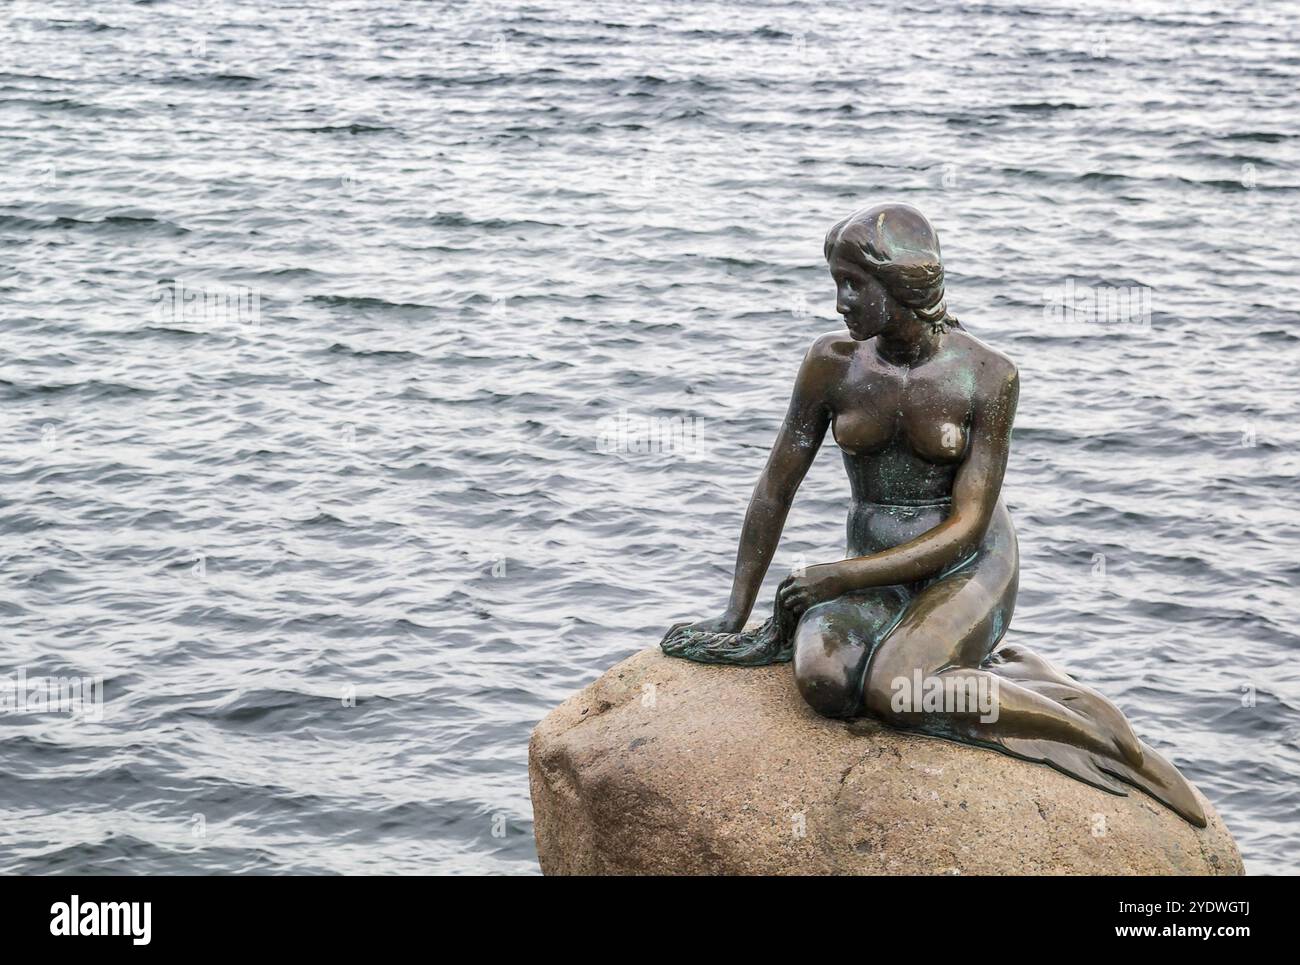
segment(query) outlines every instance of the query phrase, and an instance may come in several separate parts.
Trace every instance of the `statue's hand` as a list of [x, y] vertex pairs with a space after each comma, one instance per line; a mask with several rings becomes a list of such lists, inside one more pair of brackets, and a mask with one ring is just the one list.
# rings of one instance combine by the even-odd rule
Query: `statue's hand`
[[794, 615], [800, 615], [813, 606], [836, 598], [851, 589], [841, 567], [836, 562], [808, 567], [799, 575], [791, 574], [778, 588], [777, 599], [780, 606]]
[[720, 617], [689, 623], [682, 623], [676, 624], [669, 629], [664, 639], [668, 640], [678, 635], [693, 632], [698, 632], [714, 634], [731, 633], [736, 633], [743, 629], [743, 620], [735, 618], [727, 613]]
[[756, 666], [791, 661], [793, 654], [788, 633], [784, 632], [775, 615], [760, 626], [750, 630], [743, 629], [744, 620], [728, 613], [719, 618], [675, 625], [667, 632], [660, 647], [667, 656], [682, 658], [702, 663]]

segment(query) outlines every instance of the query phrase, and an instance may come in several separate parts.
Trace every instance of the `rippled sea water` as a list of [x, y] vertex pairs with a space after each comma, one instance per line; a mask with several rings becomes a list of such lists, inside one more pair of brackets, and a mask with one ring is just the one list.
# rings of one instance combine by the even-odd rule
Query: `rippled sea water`
[[[970, 330], [1020, 363], [1023, 393], [1005, 492], [1020, 529], [1023, 587], [1011, 634], [1111, 696], [1219, 807], [1255, 874], [1296, 871], [1300, 849], [1300, 690], [1296, 542], [1300, 57], [1294, 5], [1237, 2], [737, 3], [154, 2], [42, 0], [0, 9], [0, 246], [3, 610], [0, 674], [102, 676], [102, 721], [23, 711], [0, 716], [0, 872], [536, 872], [525, 761], [529, 730], [556, 703], [680, 619], [717, 615], [725, 602], [739, 524], [805, 347], [838, 324], [820, 250], [825, 229], [861, 203], [892, 197], [919, 205], [943, 234], [951, 307]], [[848, 493], [836, 452], [823, 452], [802, 490], [755, 616], [793, 563], [840, 558]], [[1138, 311], [1089, 313], [1081, 294], [1132, 290]], [[671, 419], [680, 433], [641, 446], [638, 434]], [[205, 297], [172, 307], [177, 288]], [[1071, 311], [1051, 310], [1071, 284]]]

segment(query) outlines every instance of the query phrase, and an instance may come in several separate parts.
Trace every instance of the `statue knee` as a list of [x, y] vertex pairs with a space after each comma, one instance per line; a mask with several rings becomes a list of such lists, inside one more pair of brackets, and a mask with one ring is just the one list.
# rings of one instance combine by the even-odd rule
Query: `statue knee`
[[797, 670], [795, 675], [797, 686], [805, 701], [820, 715], [831, 718], [846, 718], [854, 716], [860, 711], [861, 697], [854, 685], [848, 684], [842, 674], [828, 673], [822, 671], [805, 669], [802, 673]]
[[864, 603], [859, 599], [842, 598], [810, 609], [800, 620], [794, 636], [794, 673], [798, 689], [806, 702], [820, 715], [831, 718], [847, 718], [863, 714], [862, 686], [865, 667], [873, 644], [872, 635], [874, 627], [869, 621], [864, 626]]
[[832, 718], [845, 718], [859, 715], [862, 711], [862, 666], [865, 656], [859, 648], [838, 645], [838, 640], [819, 639], [798, 641], [795, 648], [794, 669], [796, 684], [805, 701], [820, 715]]

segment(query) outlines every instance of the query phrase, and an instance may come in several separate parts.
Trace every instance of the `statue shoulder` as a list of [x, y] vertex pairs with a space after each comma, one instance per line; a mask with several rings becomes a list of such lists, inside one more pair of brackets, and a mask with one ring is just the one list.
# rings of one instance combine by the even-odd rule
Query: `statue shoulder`
[[847, 332], [831, 332], [817, 337], [804, 355], [796, 380], [796, 393], [808, 398], [824, 399], [833, 393], [843, 378], [857, 345]]
[[1004, 353], [986, 344], [963, 329], [954, 329], [950, 336], [959, 342], [960, 349], [967, 357], [979, 375], [980, 381], [990, 386], [1018, 384], [1018, 369], [1012, 359]]
[[840, 330], [822, 334], [815, 339], [809, 349], [806, 356], [808, 360], [823, 361], [833, 363], [843, 362], [851, 358], [861, 344], [852, 338], [846, 330]]

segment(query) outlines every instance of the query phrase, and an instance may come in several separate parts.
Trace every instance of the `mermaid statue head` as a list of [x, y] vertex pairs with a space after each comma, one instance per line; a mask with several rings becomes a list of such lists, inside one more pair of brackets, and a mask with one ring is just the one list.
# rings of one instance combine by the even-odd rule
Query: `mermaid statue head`
[[824, 253], [837, 285], [837, 308], [855, 338], [864, 339], [877, 334], [891, 323], [915, 316], [938, 332], [960, 323], [948, 313], [945, 296], [944, 275], [937, 232], [921, 212], [911, 205], [896, 202], [878, 204], [859, 209], [830, 229], [824, 241]]

